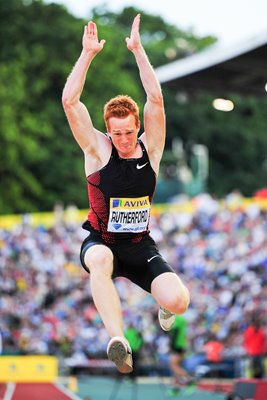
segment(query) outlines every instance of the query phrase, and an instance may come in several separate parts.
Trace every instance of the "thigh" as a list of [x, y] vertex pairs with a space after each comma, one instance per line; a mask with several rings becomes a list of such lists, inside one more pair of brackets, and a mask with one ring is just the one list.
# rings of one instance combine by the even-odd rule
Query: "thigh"
[[177, 363], [181, 362], [183, 360], [185, 352], [185, 349], [184, 349], [180, 347], [172, 348], [170, 358]]
[[151, 282], [158, 276], [166, 272], [174, 272], [168, 263], [162, 258], [154, 241], [150, 236], [146, 236], [140, 243], [130, 244], [120, 249], [119, 259], [122, 264], [122, 276], [126, 277], [143, 289], [150, 293], [151, 293]]
[[[92, 251], [92, 257], [97, 257], [97, 251], [99, 251], [100, 249], [100, 259], [105, 257], [104, 251], [103, 250], [107, 249], [112, 253], [113, 259], [113, 275], [117, 272], [118, 266], [117, 268], [118, 263], [117, 259], [114, 255], [111, 248], [97, 235], [90, 233], [87, 238], [83, 241], [80, 252], [80, 260], [83, 267], [90, 274], [90, 270], [84, 258], [88, 256], [88, 251], [94, 248], [96, 251], [94, 255]], [[101, 247], [102, 247], [102, 251], [101, 252]]]

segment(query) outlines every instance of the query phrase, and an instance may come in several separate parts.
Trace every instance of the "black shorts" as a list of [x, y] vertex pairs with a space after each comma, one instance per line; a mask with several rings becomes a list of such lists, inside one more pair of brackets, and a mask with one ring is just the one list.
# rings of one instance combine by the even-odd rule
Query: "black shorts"
[[175, 273], [169, 264], [162, 258], [154, 241], [149, 235], [145, 236], [139, 243], [133, 243], [126, 241], [119, 244], [109, 244], [105, 243], [97, 232], [90, 232], [88, 236], [82, 243], [80, 255], [81, 264], [87, 272], [90, 272], [84, 261], [84, 256], [87, 250], [91, 247], [98, 244], [102, 244], [108, 247], [112, 251], [114, 258], [114, 265], [112, 278], [121, 277], [127, 278], [140, 287], [150, 293], [151, 291], [151, 284], [154, 279], [161, 274], [167, 272], [171, 272]]
[[186, 349], [182, 347], [172, 347], [171, 345], [171, 353], [175, 354], [184, 355], [186, 353]]

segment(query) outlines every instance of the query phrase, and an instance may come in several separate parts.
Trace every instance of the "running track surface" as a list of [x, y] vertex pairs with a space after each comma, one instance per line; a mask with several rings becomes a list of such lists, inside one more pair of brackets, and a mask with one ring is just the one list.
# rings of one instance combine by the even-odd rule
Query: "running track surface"
[[0, 384], [0, 400], [81, 400], [81, 398], [77, 396], [61, 385], [56, 384], [42, 383], [9, 383], [7, 384]]
[[[115, 379], [111, 377], [81, 377], [78, 381], [78, 396], [61, 384], [37, 383], [4, 383], [0, 384], [0, 400], [80, 400], [84, 399], [97, 400], [128, 400], [132, 399], [139, 400], [146, 400], [152, 398], [155, 400], [167, 400], [171, 399], [167, 395], [168, 384], [163, 379], [159, 378], [154, 379], [152, 378], [146, 380], [138, 379], [135, 383], [130, 381], [123, 376], [122, 379]], [[196, 389], [181, 391], [174, 400], [225, 400], [225, 393], [231, 389], [224, 391], [222, 387], [218, 393], [220, 383], [218, 381], [215, 388], [209, 387], [210, 392]]]

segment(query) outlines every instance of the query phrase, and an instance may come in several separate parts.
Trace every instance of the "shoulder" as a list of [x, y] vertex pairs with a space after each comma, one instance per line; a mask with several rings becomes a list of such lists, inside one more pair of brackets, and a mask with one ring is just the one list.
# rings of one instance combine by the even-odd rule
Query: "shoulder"
[[139, 138], [139, 139], [143, 144], [146, 151], [147, 152], [150, 163], [157, 176], [159, 172], [160, 162], [162, 157], [162, 153], [161, 148], [156, 147], [150, 148], [149, 145], [147, 138], [146, 132], [144, 132]]
[[90, 143], [87, 147], [83, 149], [85, 156], [87, 156], [99, 158], [107, 152], [109, 152], [112, 147], [112, 144], [110, 139], [108, 135], [99, 131], [95, 129], [95, 139], [94, 143]]
[[105, 134], [98, 131], [96, 143], [98, 144], [93, 148], [88, 148], [84, 150], [85, 164], [85, 168], [86, 176], [97, 171], [105, 166], [109, 161], [111, 155], [112, 149], [112, 143], [108, 135]]

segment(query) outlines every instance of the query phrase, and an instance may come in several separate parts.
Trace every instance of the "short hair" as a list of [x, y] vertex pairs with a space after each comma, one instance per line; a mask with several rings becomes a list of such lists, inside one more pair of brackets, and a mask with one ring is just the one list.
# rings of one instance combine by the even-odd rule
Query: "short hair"
[[126, 117], [131, 114], [135, 117], [136, 126], [138, 126], [139, 122], [139, 108], [137, 104], [130, 96], [126, 95], [118, 95], [107, 102], [104, 107], [104, 118], [107, 128], [108, 126], [108, 121], [111, 117], [122, 118]]

